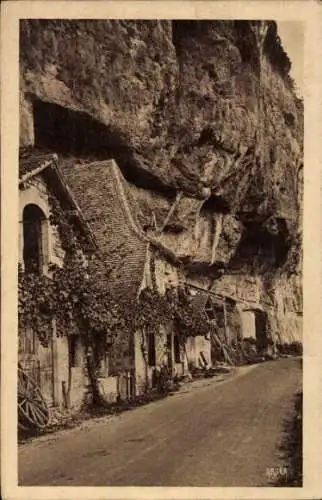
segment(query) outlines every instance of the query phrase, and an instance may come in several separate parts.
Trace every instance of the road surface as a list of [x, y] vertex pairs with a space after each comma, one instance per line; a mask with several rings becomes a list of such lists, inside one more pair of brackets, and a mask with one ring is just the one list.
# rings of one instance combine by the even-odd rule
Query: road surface
[[239, 376], [223, 383], [214, 383], [190, 392], [177, 395], [125, 413], [120, 416], [89, 423], [85, 426], [65, 431], [22, 445], [19, 450], [19, 485], [125, 486], [264, 486], [269, 484], [266, 469], [283, 464], [278, 449], [282, 436], [283, 420], [292, 413], [294, 393], [301, 388], [302, 376], [300, 358], [290, 358], [259, 365]]

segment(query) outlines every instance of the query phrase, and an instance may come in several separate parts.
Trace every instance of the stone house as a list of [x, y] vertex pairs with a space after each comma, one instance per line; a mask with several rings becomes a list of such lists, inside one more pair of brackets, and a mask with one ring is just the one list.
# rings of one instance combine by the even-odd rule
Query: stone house
[[[22, 270], [26, 273], [35, 271], [50, 278], [52, 265], [63, 267], [64, 253], [58, 229], [50, 220], [51, 206], [51, 197], [55, 196], [62, 207], [72, 208], [75, 214], [75, 223], [88, 242], [82, 257], [90, 263], [92, 255], [99, 253], [108, 274], [108, 280], [97, 273], [97, 277], [103, 287], [109, 287], [115, 298], [124, 295], [135, 301], [143, 289], [151, 287], [163, 295], [168, 287], [178, 286], [182, 279], [180, 267], [161, 251], [159, 246], [152, 242], [141, 226], [138, 216], [137, 206], [125, 180], [116, 163], [112, 160], [83, 164], [79, 164], [73, 160], [64, 160], [58, 165], [57, 155], [22, 149], [19, 165], [20, 178], [19, 183], [19, 262]], [[164, 362], [172, 374], [183, 375], [188, 371], [188, 362], [203, 363], [200, 353], [211, 363], [210, 344], [203, 338], [195, 338], [188, 341], [185, 351], [180, 347], [178, 338], [174, 333], [174, 326], [170, 322], [160, 328], [160, 335], [142, 338], [142, 332], [134, 332], [130, 338], [120, 332], [112, 347], [108, 348], [102, 361], [99, 380], [101, 389], [108, 400], [113, 401], [119, 396], [125, 398], [146, 390], [146, 385], [151, 388], [154, 368]], [[29, 328], [19, 331], [19, 362], [37, 381], [48, 403], [52, 405], [79, 407], [85, 398], [88, 384], [85, 367], [86, 352], [81, 334], [76, 331], [62, 332], [58, 323], [53, 319], [48, 326], [50, 342], [45, 348], [39, 340], [36, 332]], [[147, 352], [147, 367], [142, 348]], [[97, 272], [90, 266], [91, 272]]]
[[[153, 338], [149, 338], [147, 342], [148, 358], [148, 380], [151, 386], [155, 367], [165, 363], [172, 375], [182, 376], [188, 373], [191, 364], [198, 366], [211, 365], [211, 346], [210, 341], [203, 336], [199, 335], [193, 337], [189, 337], [185, 346], [181, 346], [172, 321], [170, 321], [161, 326], [160, 335]], [[181, 267], [166, 256], [163, 248], [150, 242], [147, 248], [147, 252], [141, 289], [148, 288], [156, 290], [160, 295], [164, 295], [168, 289], [185, 286], [184, 277]], [[145, 384], [145, 362], [141, 347], [142, 341], [141, 335], [136, 335], [135, 348], [135, 354], [137, 386], [142, 388]]]
[[[58, 228], [50, 220], [52, 197], [56, 198], [63, 207], [73, 210], [75, 227], [86, 239], [89, 252], [83, 254], [84, 259], [89, 258], [96, 250], [94, 239], [82, 216], [80, 211], [65, 182], [58, 167], [58, 160], [56, 155], [27, 151], [22, 151], [19, 163], [19, 262], [21, 269], [24, 273], [35, 273], [52, 279], [52, 265], [62, 268], [65, 254], [59, 234]], [[87, 381], [84, 370], [84, 351], [82, 339], [79, 331], [66, 332], [61, 330], [61, 326], [52, 318], [45, 327], [48, 331], [49, 345], [45, 347], [33, 329], [28, 327], [19, 329], [19, 351], [18, 358], [21, 365], [38, 383], [49, 405], [61, 406], [67, 404], [66, 398], [69, 398], [69, 405], [73, 407], [80, 406], [85, 396]]]
[[[142, 289], [148, 288], [156, 290], [162, 295], [168, 287], [175, 287], [182, 283], [183, 276], [178, 262], [167, 253], [167, 249], [154, 240], [141, 225], [138, 206], [125, 179], [115, 161], [109, 160], [83, 164], [64, 160], [60, 166], [69, 188], [73, 194], [86, 222], [94, 235], [105, 264], [109, 271], [108, 282], [115, 297], [125, 295], [136, 301]], [[185, 353], [180, 347], [178, 339], [174, 332], [173, 324], [162, 325], [159, 336], [142, 337], [142, 332], [133, 332], [133, 338], [120, 337], [112, 348], [118, 351], [116, 359], [109, 359], [108, 375], [118, 374], [119, 393], [125, 397], [145, 391], [147, 385], [151, 388], [154, 368], [164, 362], [172, 374], [183, 375], [188, 371], [188, 362], [204, 362], [198, 357], [202, 351], [207, 362], [211, 364], [210, 343], [203, 338], [196, 338], [187, 344]], [[108, 378], [101, 383], [104, 387]]]

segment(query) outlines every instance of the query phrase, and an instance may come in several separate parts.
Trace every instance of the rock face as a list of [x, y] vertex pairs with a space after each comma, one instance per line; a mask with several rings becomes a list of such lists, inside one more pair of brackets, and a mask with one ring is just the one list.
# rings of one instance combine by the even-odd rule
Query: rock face
[[20, 127], [21, 145], [32, 145], [86, 161], [115, 158], [128, 182], [139, 207], [141, 225], [176, 254], [188, 262], [187, 275], [192, 271], [215, 279], [214, 286], [219, 293], [233, 287], [235, 297], [255, 289], [260, 304], [269, 304], [271, 331], [283, 339], [300, 337], [301, 287], [301, 225], [303, 138], [303, 103], [295, 96], [289, 75], [290, 63], [277, 36], [275, 22], [221, 21], [76, 21], [26, 20], [21, 22], [20, 40], [21, 92], [21, 114]]

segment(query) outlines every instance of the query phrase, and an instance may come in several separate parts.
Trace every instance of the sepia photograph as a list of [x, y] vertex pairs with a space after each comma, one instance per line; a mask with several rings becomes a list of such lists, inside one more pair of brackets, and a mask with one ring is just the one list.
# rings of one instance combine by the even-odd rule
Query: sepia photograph
[[302, 95], [304, 23], [267, 20], [148, 20], [20, 19], [19, 50], [20, 94], [19, 182], [19, 312], [18, 395], [19, 484], [27, 486], [302, 486], [302, 238], [304, 105]]
[[154, 2], [95, 2], [54, 2], [7, 2], [2, 12], [1, 187], [1, 406], [2, 496], [6, 499], [146, 499], [315, 499], [320, 486], [318, 456], [321, 445], [321, 343], [319, 339], [322, 288], [321, 163], [322, 125], [320, 121], [322, 70], [318, 69], [318, 16], [299, 1], [297, 10], [281, 2], [263, 2], [263, 9], [255, 8], [255, 2]]

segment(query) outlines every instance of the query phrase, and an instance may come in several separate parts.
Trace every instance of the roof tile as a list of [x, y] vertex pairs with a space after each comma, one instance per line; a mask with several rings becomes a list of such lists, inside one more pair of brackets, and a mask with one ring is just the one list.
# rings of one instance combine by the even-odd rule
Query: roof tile
[[94, 235], [99, 248], [109, 272], [109, 284], [115, 294], [122, 293], [137, 293], [142, 279], [146, 254], [147, 241], [137, 222], [136, 208], [134, 200], [130, 198], [126, 182], [114, 160], [108, 160], [87, 164], [70, 164], [70, 162], [62, 163], [60, 167], [67, 184], [70, 188], [82, 212], [84, 218]]
[[19, 179], [28, 174], [36, 170], [50, 162], [56, 160], [56, 155], [50, 153], [46, 153], [42, 151], [36, 149], [26, 148], [20, 148], [19, 153]]

